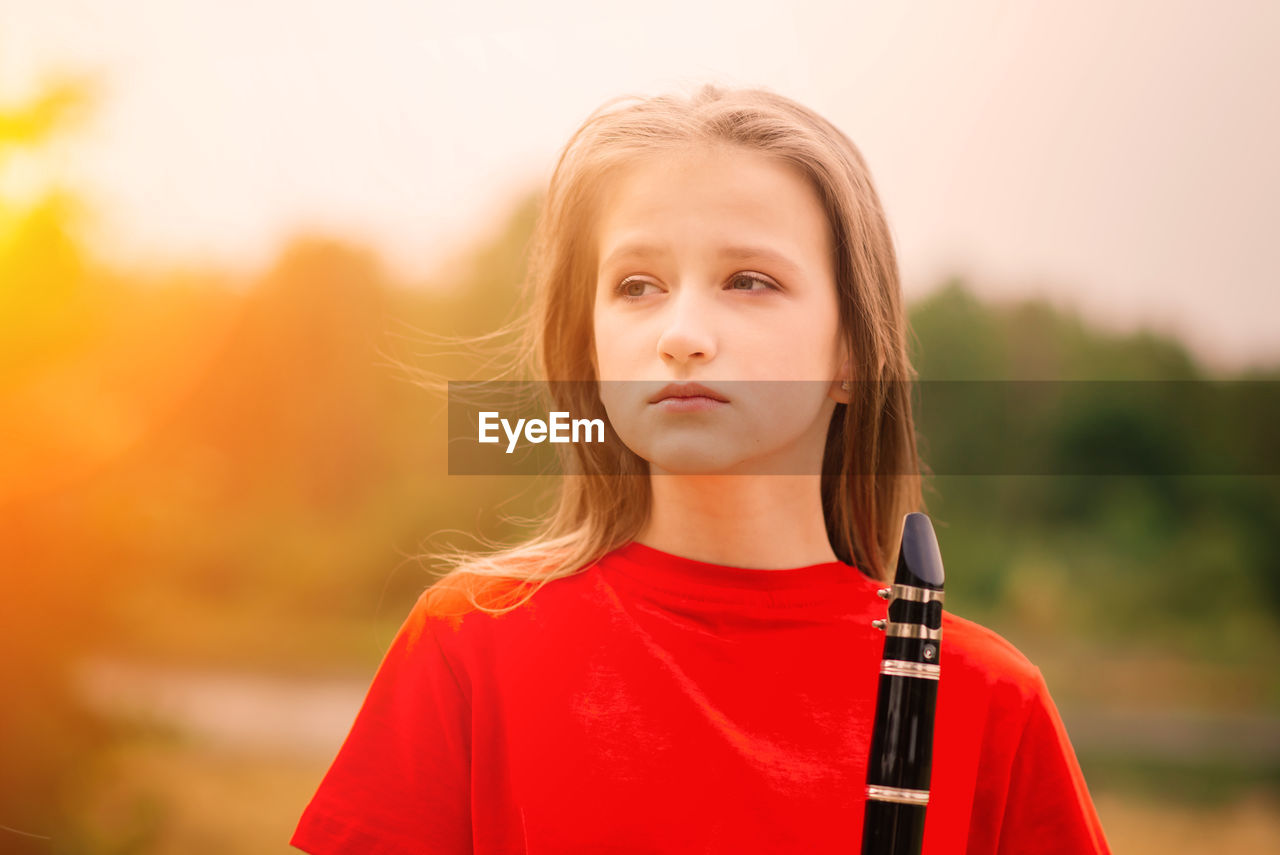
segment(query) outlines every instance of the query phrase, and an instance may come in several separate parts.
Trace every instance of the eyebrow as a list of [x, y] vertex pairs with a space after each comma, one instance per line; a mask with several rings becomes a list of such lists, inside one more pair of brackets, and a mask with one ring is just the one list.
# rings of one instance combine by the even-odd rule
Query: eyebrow
[[[801, 266], [783, 253], [767, 247], [755, 246], [729, 246], [720, 248], [719, 254], [721, 258], [732, 260], [743, 260], [755, 258], [767, 260], [787, 269], [797, 275], [801, 273]], [[602, 270], [626, 258], [649, 257], [666, 254], [666, 249], [660, 245], [639, 242], [624, 244], [614, 249], [601, 264]]]

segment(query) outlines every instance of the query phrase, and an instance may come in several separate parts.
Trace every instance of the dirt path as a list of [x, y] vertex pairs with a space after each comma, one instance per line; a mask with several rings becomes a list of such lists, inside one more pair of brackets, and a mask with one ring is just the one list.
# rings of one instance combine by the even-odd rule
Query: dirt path
[[77, 672], [77, 685], [82, 697], [97, 711], [166, 727], [228, 748], [281, 750], [310, 756], [334, 754], [346, 734], [368, 688], [368, 681], [345, 678], [288, 678], [239, 672], [168, 668], [101, 659], [83, 662]]

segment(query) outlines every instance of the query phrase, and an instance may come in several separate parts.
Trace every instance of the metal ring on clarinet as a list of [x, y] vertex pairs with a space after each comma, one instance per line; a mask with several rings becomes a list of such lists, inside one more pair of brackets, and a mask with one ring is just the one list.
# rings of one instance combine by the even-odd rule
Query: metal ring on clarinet
[[880, 674], [908, 677], [916, 677], [925, 679], [938, 680], [940, 676], [940, 666], [936, 664], [918, 662], [906, 660], [887, 660], [882, 660]]
[[890, 590], [890, 598], [916, 602], [927, 602], [936, 601], [940, 603], [944, 601], [944, 591], [923, 588], [916, 586], [900, 584], [894, 584]]
[[929, 640], [940, 640], [942, 636], [941, 628], [933, 629], [921, 624], [911, 623], [901, 623], [890, 620], [885, 624], [885, 631], [888, 636]]
[[929, 801], [929, 791], [868, 785], [866, 789], [867, 798], [881, 801], [913, 805], [927, 805]]

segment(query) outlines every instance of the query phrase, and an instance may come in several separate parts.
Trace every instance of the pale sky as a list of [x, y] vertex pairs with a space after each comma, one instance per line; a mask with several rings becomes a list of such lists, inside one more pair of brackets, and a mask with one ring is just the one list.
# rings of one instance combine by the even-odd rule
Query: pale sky
[[957, 0], [768, 3], [655, 0], [607, 11], [598, 3], [552, 0], [538, 4], [288, 0], [241, 3], [164, 0], [0, 0], [0, 101], [15, 103], [55, 70], [97, 72], [103, 77], [103, 99], [90, 124], [41, 163], [20, 159], [0, 174], [0, 192], [21, 196], [56, 173], [82, 192], [100, 213], [89, 235], [97, 253], [119, 264], [213, 263], [250, 273], [267, 265], [288, 235], [304, 227], [327, 229], [373, 245], [398, 275], [420, 279], [496, 220], [523, 191], [546, 183], [558, 149], [590, 111], [611, 96], [689, 88], [700, 81], [766, 86], [819, 110], [849, 134], [868, 160], [895, 233], [908, 298], [924, 295], [956, 271], [987, 296], [1045, 295], [1117, 330], [1144, 323], [1180, 334], [1216, 366], [1280, 360], [1276, 315], [1280, 305], [1280, 125], [1276, 109], [1280, 68], [1280, 3]]

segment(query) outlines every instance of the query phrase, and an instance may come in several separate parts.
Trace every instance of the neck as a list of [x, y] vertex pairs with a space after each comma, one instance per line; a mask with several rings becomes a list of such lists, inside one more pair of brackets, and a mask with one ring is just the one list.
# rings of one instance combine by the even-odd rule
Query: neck
[[651, 475], [652, 503], [649, 522], [635, 539], [642, 544], [675, 555], [716, 564], [757, 569], [781, 569], [838, 561], [827, 538], [821, 502], [821, 476], [815, 475], [669, 475]]

